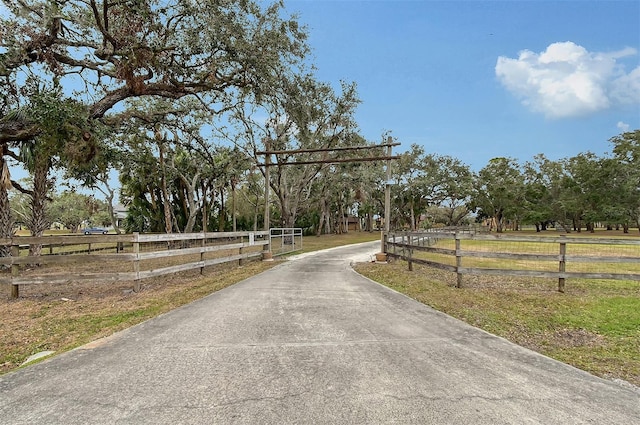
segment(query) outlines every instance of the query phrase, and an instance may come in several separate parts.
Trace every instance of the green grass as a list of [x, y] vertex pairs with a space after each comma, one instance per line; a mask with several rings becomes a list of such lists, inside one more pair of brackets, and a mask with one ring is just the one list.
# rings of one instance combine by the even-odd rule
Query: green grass
[[630, 296], [596, 297], [589, 297], [566, 307], [560, 308], [553, 319], [558, 323], [568, 327], [586, 329], [593, 332], [610, 337], [625, 337], [636, 336], [640, 338], [640, 298]]

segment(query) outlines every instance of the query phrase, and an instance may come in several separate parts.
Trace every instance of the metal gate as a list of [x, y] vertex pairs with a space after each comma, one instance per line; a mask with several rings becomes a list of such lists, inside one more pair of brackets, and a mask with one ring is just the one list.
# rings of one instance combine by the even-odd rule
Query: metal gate
[[297, 251], [302, 249], [302, 228], [270, 228], [270, 244], [271, 252], [273, 256], [286, 254], [292, 252]]

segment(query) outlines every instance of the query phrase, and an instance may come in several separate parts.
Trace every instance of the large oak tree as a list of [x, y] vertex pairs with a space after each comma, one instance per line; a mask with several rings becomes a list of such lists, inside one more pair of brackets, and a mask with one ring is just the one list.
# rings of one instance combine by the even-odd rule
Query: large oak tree
[[[264, 7], [257, 2], [245, 0], [121, 0], [112, 1], [80, 0], [51, 1], [43, 0], [1, 0], [9, 13], [0, 18], [0, 111], [0, 169], [3, 173], [0, 188], [0, 210], [7, 211], [10, 182], [7, 158], [19, 159], [16, 150], [24, 143], [38, 143], [43, 133], [43, 125], [38, 116], [28, 111], [30, 93], [23, 89], [24, 80], [31, 75], [63, 86], [65, 96], [83, 104], [86, 109], [86, 121], [73, 123], [80, 138], [86, 141], [92, 137], [93, 120], [100, 120], [106, 123], [117, 122], [114, 116], [126, 112], [122, 102], [130, 98], [152, 96], [175, 100], [191, 95], [208, 109], [229, 103], [240, 93], [252, 92], [258, 99], [278, 82], [278, 76], [286, 69], [302, 60], [307, 51], [305, 30], [299, 26], [295, 17], [284, 17], [282, 1]], [[8, 214], [1, 213], [0, 218], [0, 238], [11, 236], [12, 228]], [[58, 126], [62, 128], [69, 123], [59, 122]]]

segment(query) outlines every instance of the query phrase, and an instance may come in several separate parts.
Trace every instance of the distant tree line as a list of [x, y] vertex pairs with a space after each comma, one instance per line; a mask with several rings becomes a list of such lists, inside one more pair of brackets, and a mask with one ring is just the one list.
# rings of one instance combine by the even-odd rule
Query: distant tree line
[[544, 230], [550, 223], [567, 231], [594, 231], [597, 223], [610, 228], [621, 228], [627, 234], [630, 227], [640, 228], [640, 130], [622, 133], [610, 139], [612, 147], [611, 153], [601, 156], [589, 152], [581, 153], [573, 157], [553, 161], [540, 154], [532, 160], [520, 165], [508, 158], [494, 158], [479, 174], [476, 194], [471, 206], [478, 209], [480, 217], [485, 216], [491, 218], [500, 232], [506, 220], [510, 221], [517, 230], [519, 224], [535, 225], [538, 231]]
[[[515, 159], [502, 157], [494, 158], [478, 172], [474, 172], [454, 158], [424, 153], [421, 147], [413, 146], [394, 167], [396, 183], [393, 187], [394, 210], [391, 223], [397, 227], [414, 228], [441, 224], [457, 227], [472, 214], [476, 221], [486, 222], [494, 231], [503, 232], [507, 223], [515, 230], [522, 225], [532, 225], [540, 232], [552, 224], [567, 232], [584, 230], [593, 231], [598, 224], [611, 228], [622, 228], [626, 234], [630, 227], [640, 228], [640, 130], [622, 133], [610, 139], [611, 153], [600, 156], [590, 152], [580, 153], [573, 157], [552, 161], [541, 153], [525, 163], [518, 163]], [[419, 216], [422, 223], [415, 222]]]

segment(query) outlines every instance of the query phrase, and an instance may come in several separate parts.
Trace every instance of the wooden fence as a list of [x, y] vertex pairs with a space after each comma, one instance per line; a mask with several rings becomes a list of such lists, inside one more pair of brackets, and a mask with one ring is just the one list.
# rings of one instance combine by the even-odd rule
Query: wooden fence
[[[269, 231], [252, 232], [225, 232], [174, 234], [81, 235], [67, 236], [21, 237], [0, 240], [0, 245], [11, 246], [12, 256], [0, 258], [0, 265], [11, 269], [0, 275], [0, 284], [8, 285], [10, 298], [19, 297], [19, 285], [39, 283], [64, 283], [72, 281], [93, 281], [97, 282], [134, 281], [134, 291], [140, 290], [140, 280], [163, 275], [195, 269], [200, 269], [201, 274], [206, 266], [237, 261], [239, 265], [246, 259], [260, 257], [269, 250]], [[27, 250], [30, 245], [43, 245], [42, 254], [38, 256], [29, 256]]]
[[[624, 238], [590, 238], [561, 236], [550, 237], [477, 234], [470, 232], [391, 232], [384, 236], [385, 253], [391, 258], [399, 258], [408, 262], [409, 271], [414, 263], [443, 269], [457, 274], [457, 287], [462, 287], [463, 275], [489, 275], [552, 278], [558, 279], [558, 291], [564, 292], [566, 278], [626, 280], [640, 281], [640, 239]], [[587, 264], [582, 268], [591, 270], [572, 271], [568, 268], [578, 264]]]

